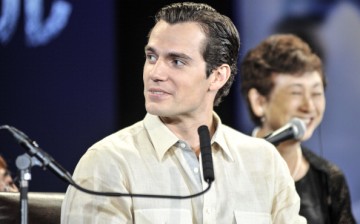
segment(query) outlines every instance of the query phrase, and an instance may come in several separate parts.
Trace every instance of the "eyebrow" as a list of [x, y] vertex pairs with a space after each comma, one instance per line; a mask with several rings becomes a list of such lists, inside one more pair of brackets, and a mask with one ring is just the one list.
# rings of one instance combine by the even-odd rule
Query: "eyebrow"
[[146, 45], [144, 48], [145, 51], [154, 51], [155, 53], [155, 49], [153, 47]]
[[[167, 53], [166, 57], [173, 58], [181, 58], [189, 61], [193, 59], [192, 58], [186, 54], [185, 53], [175, 52], [171, 52], [171, 51]], [[153, 48], [153, 47], [146, 45], [145, 47], [145, 51], [149, 51], [152, 52], [157, 53], [156, 49]]]
[[[314, 84], [313, 83], [312, 88], [315, 88], [319, 86], [321, 87], [324, 85], [320, 82], [318, 82]], [[289, 85], [289, 87], [301, 87], [304, 85], [297, 83]]]

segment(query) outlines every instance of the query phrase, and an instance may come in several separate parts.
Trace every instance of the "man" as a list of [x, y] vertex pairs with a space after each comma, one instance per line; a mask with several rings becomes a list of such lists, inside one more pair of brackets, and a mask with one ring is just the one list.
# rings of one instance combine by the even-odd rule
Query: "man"
[[206, 125], [210, 130], [215, 179], [209, 191], [200, 196], [189, 199], [167, 199], [132, 197], [109, 197], [89, 195], [69, 187], [62, 207], [62, 223], [187, 223], [285, 223], [304, 223], [304, 219], [298, 215], [299, 207], [299, 198], [286, 165], [274, 147], [265, 141], [246, 136], [222, 124], [220, 119], [213, 111], [213, 106], [218, 105], [223, 97], [227, 95], [234, 78], [239, 48], [239, 35], [234, 25], [228, 17], [220, 14], [208, 5], [192, 3], [178, 3], [163, 7], [156, 15], [156, 24], [151, 30], [145, 50], [146, 59], [143, 73], [145, 104], [148, 113], [142, 121], [111, 135], [92, 146], [81, 159], [74, 172], [74, 180], [83, 187], [98, 191], [183, 196], [199, 193], [208, 186], [202, 177], [199, 139], [197, 131], [199, 126]]
[[268, 37], [247, 53], [242, 62], [242, 91], [247, 101], [250, 113], [254, 123], [258, 126], [253, 134], [258, 137], [263, 137], [287, 124], [292, 119], [296, 117], [304, 121], [306, 128], [304, 135], [300, 140], [291, 139], [278, 144], [277, 149], [285, 160], [295, 182], [296, 189], [301, 199], [301, 205], [300, 214], [304, 216], [309, 223], [319, 224], [342, 223], [351, 224], [355, 223], [351, 208], [349, 189], [344, 175], [339, 167], [320, 157], [300, 144], [311, 138], [312, 134], [322, 121], [326, 105], [325, 95], [326, 79], [322, 66], [322, 61], [303, 40], [292, 34], [276, 34]]

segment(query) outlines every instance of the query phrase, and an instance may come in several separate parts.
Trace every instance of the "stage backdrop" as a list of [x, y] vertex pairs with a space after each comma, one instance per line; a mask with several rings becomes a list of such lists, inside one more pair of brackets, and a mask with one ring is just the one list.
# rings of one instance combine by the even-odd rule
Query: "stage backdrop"
[[[116, 61], [115, 10], [114, 1], [92, 0], [88, 1], [66, 0], [0, 0], [0, 81], [0, 125], [8, 124], [17, 128], [24, 132], [68, 170], [72, 172], [75, 165], [87, 148], [102, 137], [114, 131], [117, 123], [117, 92]], [[65, 191], [67, 184], [60, 180], [49, 171], [45, 171], [37, 167], [33, 167], [30, 185], [30, 191]], [[25, 152], [5, 130], [0, 131], [0, 153], [7, 159], [13, 172], [16, 172], [15, 158]]]

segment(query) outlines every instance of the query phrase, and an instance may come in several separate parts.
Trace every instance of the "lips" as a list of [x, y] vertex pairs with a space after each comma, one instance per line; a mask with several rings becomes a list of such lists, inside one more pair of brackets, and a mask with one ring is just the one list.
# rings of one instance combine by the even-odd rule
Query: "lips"
[[315, 117], [303, 118], [297, 117], [300, 119], [304, 122], [307, 128], [308, 128], [313, 124], [314, 118]]
[[170, 93], [163, 89], [159, 88], [149, 88], [147, 91], [147, 92], [149, 96], [150, 97], [154, 99], [161, 99], [163, 97], [171, 95]]
[[302, 118], [301, 120], [307, 125], [309, 125], [310, 124], [312, 119], [310, 118]]
[[158, 95], [165, 94], [170, 94], [168, 92], [160, 88], [149, 88], [148, 91], [149, 92], [153, 94], [160, 94]]
[[166, 93], [162, 91], [161, 91], [148, 91], [152, 94], [158, 95], [162, 95]]

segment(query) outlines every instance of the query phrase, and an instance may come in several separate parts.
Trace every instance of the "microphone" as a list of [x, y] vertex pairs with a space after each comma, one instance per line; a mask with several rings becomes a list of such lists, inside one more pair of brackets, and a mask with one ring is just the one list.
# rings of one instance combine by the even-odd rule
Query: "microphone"
[[304, 122], [301, 119], [297, 118], [293, 118], [287, 124], [273, 132], [264, 137], [264, 139], [276, 146], [280, 143], [287, 140], [291, 139], [300, 140], [304, 135], [306, 131], [306, 127]]
[[207, 126], [203, 125], [198, 128], [199, 139], [200, 141], [200, 149], [202, 157], [203, 173], [204, 179], [205, 181], [210, 183], [210, 182], [214, 181], [214, 174], [212, 157], [211, 150], [211, 143], [209, 130]]
[[32, 157], [34, 156], [41, 165], [48, 168], [56, 175], [67, 182], [68, 183], [72, 183], [73, 181], [70, 173], [67, 171], [51, 157], [51, 156], [41, 149], [37, 143], [29, 138], [28, 136], [19, 130], [13, 127], [6, 125], [2, 126], [2, 128], [7, 128], [5, 129], [9, 130], [19, 143], [22, 146], [26, 149], [26, 153]]

